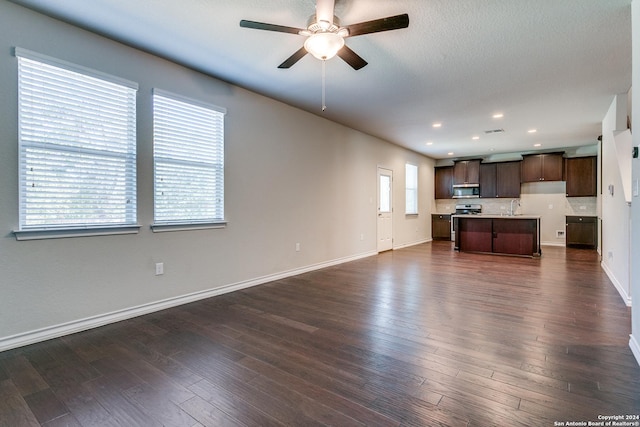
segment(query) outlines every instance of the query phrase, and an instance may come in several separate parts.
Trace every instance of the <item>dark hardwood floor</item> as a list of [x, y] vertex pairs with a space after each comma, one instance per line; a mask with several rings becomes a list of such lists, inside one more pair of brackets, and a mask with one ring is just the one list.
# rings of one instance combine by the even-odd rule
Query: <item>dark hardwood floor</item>
[[545, 247], [541, 259], [507, 257], [453, 252], [451, 242], [432, 242], [305, 274], [34, 345], [0, 353], [0, 426], [306, 426], [323, 425], [346, 426], [552, 426], [569, 421], [599, 421], [599, 415], [640, 415], [640, 369], [629, 348], [630, 312], [600, 267], [596, 251]]

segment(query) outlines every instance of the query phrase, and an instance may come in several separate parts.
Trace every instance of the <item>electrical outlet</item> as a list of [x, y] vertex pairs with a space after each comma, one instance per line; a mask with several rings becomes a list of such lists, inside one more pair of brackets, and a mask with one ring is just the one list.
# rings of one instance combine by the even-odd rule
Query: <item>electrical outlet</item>
[[295, 248], [296, 252], [299, 252], [300, 250], [300, 243], [296, 243]]
[[580, 206], [579, 209], [582, 210], [586, 210], [586, 206]]
[[548, 207], [548, 209], [552, 210], [553, 208], [553, 204], [549, 204]]
[[563, 230], [556, 230], [556, 238], [564, 238], [565, 236], [565, 231]]
[[155, 266], [155, 275], [163, 275], [164, 273], [164, 264], [162, 263], [156, 263]]
[[362, 232], [360, 235], [360, 240], [363, 241], [364, 239], [364, 235]]

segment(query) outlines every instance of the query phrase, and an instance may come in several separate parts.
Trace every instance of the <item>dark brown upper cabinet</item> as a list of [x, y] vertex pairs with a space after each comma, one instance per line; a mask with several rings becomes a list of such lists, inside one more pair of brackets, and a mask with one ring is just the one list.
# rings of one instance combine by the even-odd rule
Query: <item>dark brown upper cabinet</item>
[[435, 168], [435, 199], [451, 199], [453, 195], [452, 189], [453, 177], [453, 166], [447, 166], [445, 167], [439, 167]]
[[474, 184], [479, 184], [479, 180], [480, 160], [466, 160], [455, 162], [453, 169], [453, 185]]
[[566, 197], [582, 197], [597, 196], [597, 156], [589, 156], [591, 157], [569, 158], [565, 159]]
[[496, 163], [481, 163], [479, 173], [479, 190], [481, 198], [493, 198], [497, 197], [497, 186], [496, 179], [497, 181], [496, 169], [497, 171]]
[[521, 194], [521, 169], [522, 161], [515, 161], [513, 162], [509, 162], [497, 163], [496, 178], [497, 176], [497, 193], [496, 197], [507, 198], [519, 198]]
[[547, 153], [545, 154], [535, 154], [523, 156], [522, 167], [522, 182], [556, 181], [563, 181], [563, 157], [562, 153]]
[[485, 198], [520, 198], [521, 170], [521, 161], [514, 161], [512, 162], [488, 163], [480, 165], [480, 197]]

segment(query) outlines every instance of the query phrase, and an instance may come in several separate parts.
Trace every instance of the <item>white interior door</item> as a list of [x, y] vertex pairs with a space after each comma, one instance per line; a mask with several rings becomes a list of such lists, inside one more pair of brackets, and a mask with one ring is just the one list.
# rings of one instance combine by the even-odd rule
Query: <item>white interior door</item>
[[392, 229], [392, 193], [393, 173], [390, 169], [378, 168], [378, 210], [377, 233], [377, 247], [378, 253], [392, 249], [393, 240]]

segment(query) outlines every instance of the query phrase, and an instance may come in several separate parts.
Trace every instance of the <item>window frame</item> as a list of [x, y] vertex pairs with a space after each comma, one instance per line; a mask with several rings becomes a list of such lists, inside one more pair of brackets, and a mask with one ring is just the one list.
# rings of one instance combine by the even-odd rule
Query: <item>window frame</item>
[[[405, 215], [419, 215], [418, 195], [419, 183], [418, 174], [419, 176], [418, 166], [410, 163], [405, 163]], [[410, 209], [412, 207], [416, 208], [414, 210]], [[413, 168], [413, 172], [409, 171]]]
[[[21, 48], [15, 46], [14, 51], [18, 66], [18, 168], [19, 174], [18, 187], [18, 229], [12, 232], [17, 240], [23, 240], [138, 233], [140, 226], [137, 222], [137, 124], [136, 101], [138, 84], [109, 74]], [[127, 117], [119, 122], [124, 125], [117, 128], [124, 137], [119, 137], [120, 147], [116, 144], [106, 144], [104, 152], [95, 149], [95, 141], [90, 145], [91, 139], [87, 139], [83, 146], [82, 141], [90, 132], [82, 131], [66, 140], [67, 144], [58, 144], [45, 140], [39, 141], [34, 137], [29, 137], [25, 122], [28, 116], [22, 115], [33, 113], [23, 109], [23, 105], [29, 97], [29, 73], [22, 75], [22, 68], [29, 65], [28, 61], [35, 61], [43, 65], [42, 69], [49, 72], [57, 72], [49, 67], [54, 67], [64, 74], [72, 73], [79, 74], [80, 78], [63, 81], [62, 88], [67, 91], [73, 91], [73, 86], [83, 79], [90, 81], [97, 78], [104, 85], [118, 85], [123, 92], [120, 99], [127, 104]], [[74, 157], [68, 164], [70, 168], [77, 168], [86, 160], [81, 157], [90, 151], [94, 159], [108, 159], [121, 158], [122, 165], [108, 170], [117, 173], [121, 167], [125, 175], [125, 183], [120, 185], [126, 196], [125, 205], [117, 209], [122, 209], [122, 221], [95, 221], [99, 216], [94, 216], [84, 223], [73, 221], [70, 211], [65, 218], [67, 222], [45, 222], [41, 224], [29, 223], [27, 216], [28, 203], [27, 196], [28, 174], [27, 151], [37, 149], [42, 146], [40, 155], [46, 157], [46, 151], [62, 156], [66, 152], [67, 158]], [[35, 117], [43, 123], [35, 122], [41, 128], [52, 121], [42, 114]], [[94, 103], [98, 95], [98, 84], [88, 92]], [[77, 186], [81, 192], [95, 187], [95, 177], [82, 190], [82, 185]], [[51, 74], [41, 81], [51, 82]], [[47, 220], [46, 215], [42, 215], [42, 221]], [[35, 67], [27, 72], [38, 71]], [[116, 148], [123, 150], [117, 154]], [[47, 182], [42, 178], [36, 178], [43, 182]], [[46, 113], [46, 108], [40, 108]], [[79, 120], [72, 115], [72, 119]], [[45, 134], [49, 137], [54, 134]]]
[[[153, 206], [153, 222], [150, 226], [153, 232], [180, 231], [225, 228], [227, 224], [224, 201], [225, 191], [225, 158], [225, 147], [224, 124], [226, 109], [213, 104], [170, 92], [159, 88], [154, 88], [152, 92], [153, 124], [153, 181], [154, 185]], [[215, 149], [221, 151], [219, 162], [211, 161], [212, 168], [217, 175], [216, 185], [221, 183], [222, 190], [218, 193], [221, 197], [221, 217], [203, 218], [162, 219], [158, 220], [158, 188], [159, 182], [158, 161], [161, 157], [156, 149], [160, 145], [156, 133], [158, 128], [156, 96], [178, 103], [186, 104], [191, 108], [208, 110], [209, 113], [213, 113], [217, 122], [211, 125], [219, 130], [217, 139], [212, 143], [216, 145]], [[200, 161], [164, 157], [165, 162], [174, 162], [186, 165], [198, 163], [201, 168]], [[170, 108], [179, 108], [176, 103]], [[220, 170], [215, 170], [216, 166]]]

